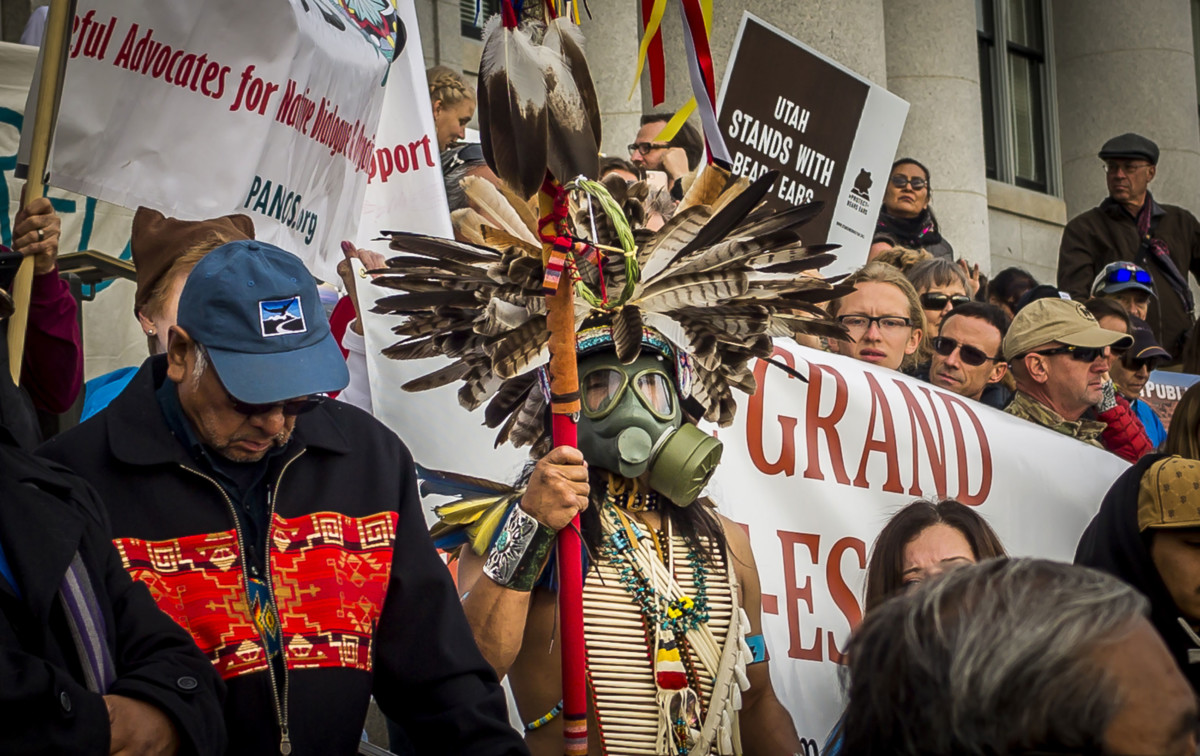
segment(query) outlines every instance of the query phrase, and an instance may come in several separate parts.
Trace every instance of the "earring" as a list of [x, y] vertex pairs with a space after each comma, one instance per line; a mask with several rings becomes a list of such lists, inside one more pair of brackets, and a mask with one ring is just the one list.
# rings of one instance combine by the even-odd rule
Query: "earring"
[[156, 330], [152, 328], [147, 330], [147, 332], [146, 332], [148, 336], [155, 336], [156, 334]]

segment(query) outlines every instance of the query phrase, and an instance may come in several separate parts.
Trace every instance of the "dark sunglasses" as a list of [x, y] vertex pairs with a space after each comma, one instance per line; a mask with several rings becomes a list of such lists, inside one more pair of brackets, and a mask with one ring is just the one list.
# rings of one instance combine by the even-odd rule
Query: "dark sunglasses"
[[1110, 272], [1106, 278], [1106, 283], [1126, 283], [1133, 280], [1141, 284], [1149, 285], [1153, 282], [1149, 273], [1141, 269], [1133, 270], [1126, 268], [1119, 268]]
[[1091, 347], [1064, 346], [1047, 350], [1031, 352], [1034, 354], [1045, 356], [1050, 356], [1060, 354], [1069, 354], [1072, 359], [1076, 361], [1088, 363], [1093, 362], [1104, 354], [1104, 350], [1108, 347]]
[[628, 150], [631, 154], [636, 152], [643, 156], [647, 155], [654, 150], [668, 148], [670, 145], [666, 143], [641, 142], [627, 145]]
[[225, 392], [233, 407], [238, 413], [248, 417], [272, 413], [276, 408], [280, 408], [285, 416], [293, 417], [310, 411], [324, 403], [327, 397], [323, 395], [317, 395], [292, 399], [287, 401], [267, 404], [252, 404], [240, 401], [227, 391]]
[[949, 302], [955, 308], [971, 301], [970, 297], [963, 295], [949, 295], [942, 293], [937, 293], [931, 292], [920, 295], [920, 301], [923, 309], [930, 310], [942, 310]]
[[1141, 359], [1121, 359], [1122, 365], [1128, 370], [1132, 372], [1138, 372], [1144, 367], [1153, 372], [1157, 367], [1160, 361], [1159, 358], [1152, 357]]
[[894, 187], [902, 189], [907, 186], [911, 186], [914, 191], [919, 191], [928, 187], [928, 182], [920, 177], [908, 177], [901, 174], [897, 174], [890, 177], [890, 182]]
[[960, 359], [968, 366], [977, 367], [988, 361], [1000, 361], [1000, 356], [990, 356], [980, 349], [971, 345], [963, 344], [948, 337], [934, 337], [931, 343], [935, 352], [944, 357], [950, 357], [956, 349], [960, 349]]

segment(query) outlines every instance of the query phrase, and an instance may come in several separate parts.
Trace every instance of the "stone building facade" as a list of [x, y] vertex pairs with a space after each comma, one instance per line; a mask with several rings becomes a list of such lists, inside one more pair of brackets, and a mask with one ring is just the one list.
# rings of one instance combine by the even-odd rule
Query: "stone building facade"
[[[729, 2], [715, 0], [712, 43], [718, 80], [722, 77], [743, 10], [747, 10], [907, 100], [911, 105], [898, 153], [915, 157], [931, 167], [934, 209], [957, 254], [993, 272], [1015, 264], [1052, 283], [1061, 230], [1067, 219], [1097, 204], [1107, 194], [1097, 150], [1108, 137], [1132, 130], [1155, 139], [1162, 151], [1157, 178], [1150, 187], [1157, 199], [1200, 213], [1200, 122], [1197, 104], [1197, 0], [834, 0]], [[635, 0], [591, 0], [592, 18], [584, 22], [589, 58], [604, 113], [606, 153], [623, 155], [641, 114], [652, 110], [645, 82], [629, 98], [638, 47], [639, 13]], [[472, 76], [477, 71], [480, 45], [470, 34], [472, 0], [416, 0], [427, 63], [451, 65]], [[660, 110], [675, 109], [690, 96], [679, 19], [673, 11], [666, 16], [667, 101]]]

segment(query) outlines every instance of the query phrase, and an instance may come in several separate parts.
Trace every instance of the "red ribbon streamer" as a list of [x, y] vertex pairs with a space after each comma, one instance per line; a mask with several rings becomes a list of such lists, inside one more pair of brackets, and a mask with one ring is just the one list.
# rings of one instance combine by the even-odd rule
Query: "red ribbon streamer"
[[[665, 101], [665, 62], [661, 24], [651, 40], [647, 48], [647, 59], [651, 88], [651, 94], [652, 106], [656, 107]], [[655, 0], [642, 0], [642, 12], [643, 34], [645, 33], [651, 17]]]

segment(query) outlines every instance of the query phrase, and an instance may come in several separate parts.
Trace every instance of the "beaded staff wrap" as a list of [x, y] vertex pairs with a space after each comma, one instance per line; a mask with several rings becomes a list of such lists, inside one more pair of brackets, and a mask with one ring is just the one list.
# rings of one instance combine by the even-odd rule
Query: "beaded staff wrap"
[[527, 514], [518, 504], [512, 507], [484, 565], [483, 572], [496, 583], [507, 588], [524, 592], [531, 591], [545, 566], [555, 543], [556, 531]]

